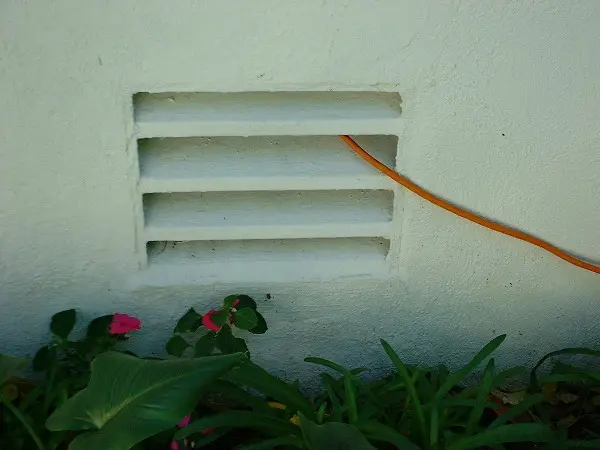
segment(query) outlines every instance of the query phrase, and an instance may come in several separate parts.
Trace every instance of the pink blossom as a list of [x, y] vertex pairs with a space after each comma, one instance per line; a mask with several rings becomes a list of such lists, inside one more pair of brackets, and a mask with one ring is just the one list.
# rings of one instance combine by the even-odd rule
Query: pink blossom
[[138, 318], [130, 316], [126, 314], [115, 313], [113, 316], [113, 320], [110, 325], [110, 329], [109, 330], [110, 334], [124, 334], [132, 331], [141, 329], [141, 322]]
[[209, 310], [202, 318], [202, 324], [207, 328], [212, 331], [218, 331], [222, 328], [219, 326], [213, 322], [212, 317], [217, 311], [213, 310]]
[[184, 428], [189, 424], [191, 417], [189, 414], [182, 419], [180, 421], [177, 425], [179, 428]]
[[175, 441], [171, 441], [170, 446], [170, 450], [179, 450], [179, 446], [177, 442]]

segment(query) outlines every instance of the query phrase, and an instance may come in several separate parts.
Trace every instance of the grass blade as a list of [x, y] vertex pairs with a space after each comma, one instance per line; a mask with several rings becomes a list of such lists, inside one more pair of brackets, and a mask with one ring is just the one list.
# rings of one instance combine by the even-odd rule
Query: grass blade
[[301, 440], [297, 438], [291, 437], [277, 437], [279, 438], [268, 439], [264, 441], [258, 443], [247, 445], [248, 446], [237, 447], [238, 450], [270, 450], [279, 448], [285, 446], [285, 447], [290, 446], [298, 448], [304, 448]]
[[390, 427], [375, 421], [366, 421], [357, 423], [356, 426], [366, 437], [374, 441], [387, 442], [402, 450], [419, 450], [421, 449], [408, 438]]
[[525, 442], [529, 443], [534, 442], [549, 442], [552, 437], [550, 428], [542, 424], [531, 423], [525, 424], [513, 424], [500, 426], [492, 429], [488, 429], [478, 434], [461, 439], [449, 446], [447, 450], [462, 450], [477, 449], [481, 447], [486, 447], [498, 444], [508, 443]]
[[300, 411], [312, 420], [314, 419], [314, 412], [308, 400], [294, 387], [277, 377], [270, 374], [265, 370], [250, 361], [248, 361], [237, 368], [228, 372], [223, 378], [235, 384], [252, 388], [257, 390], [268, 397], [272, 397], [292, 410]]
[[457, 372], [448, 376], [446, 380], [439, 389], [437, 393], [434, 401], [438, 401], [454, 387], [459, 384], [462, 379], [477, 367], [500, 346], [505, 339], [507, 335], [500, 335], [485, 345], [467, 365]]
[[192, 422], [186, 427], [177, 432], [175, 436], [175, 440], [181, 440], [193, 434], [209, 428], [220, 428], [224, 427], [231, 428], [250, 428], [275, 432], [282, 434], [300, 435], [300, 429], [286, 420], [281, 419], [268, 415], [245, 411], [230, 411], [215, 415], [201, 418]]
[[573, 440], [566, 441], [566, 448], [573, 449], [594, 449], [596, 450], [600, 448], [600, 439], [596, 439], [592, 440], [581, 440], [577, 441]]
[[529, 388], [532, 392], [540, 389], [540, 387], [537, 378], [537, 371], [542, 364], [547, 360], [551, 358], [556, 356], [567, 355], [584, 355], [591, 356], [600, 357], [600, 351], [584, 347], [574, 347], [572, 348], [567, 348], [549, 353], [542, 357], [534, 367], [530, 374], [530, 384]]
[[424, 441], [427, 439], [427, 428], [423, 408], [413, 381], [408, 370], [401, 360], [389, 344], [385, 340], [381, 339], [380, 341], [386, 353], [396, 368], [403, 379], [412, 402], [417, 420], [419, 432]]
[[315, 364], [327, 367], [335, 371], [345, 374], [350, 372], [342, 366], [341, 366], [328, 360], [323, 358], [313, 357], [308, 357], [303, 360], [306, 362]]
[[481, 384], [478, 388], [474, 406], [471, 410], [466, 428], [466, 432], [469, 436], [475, 431], [475, 427], [479, 424], [487, 402], [488, 396], [493, 386], [494, 376], [494, 360], [492, 357], [486, 366]]
[[351, 375], [347, 374], [344, 378], [344, 384], [346, 399], [348, 403], [349, 423], [354, 424], [358, 419], [358, 411], [356, 397], [356, 391]]
[[508, 409], [505, 413], [498, 417], [490, 424], [489, 428], [495, 428], [501, 426], [531, 409], [534, 405], [541, 403], [544, 399], [543, 394], [535, 394], [525, 398], [521, 402], [514, 406]]

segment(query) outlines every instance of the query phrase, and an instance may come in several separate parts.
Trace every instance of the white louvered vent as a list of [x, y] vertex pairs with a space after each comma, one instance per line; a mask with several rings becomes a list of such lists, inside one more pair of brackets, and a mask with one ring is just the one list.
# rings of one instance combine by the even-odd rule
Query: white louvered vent
[[377, 158], [391, 167], [395, 167], [400, 125], [400, 96], [394, 92], [248, 92], [244, 93], [141, 93], [133, 96], [138, 143], [140, 206], [139, 244], [145, 249], [142, 262], [148, 282], [159, 284], [174, 284], [209, 281], [294, 280], [356, 276], [381, 276], [387, 274], [387, 259], [394, 216], [394, 184], [358, 158], [339, 138], [339, 134], [350, 134]]

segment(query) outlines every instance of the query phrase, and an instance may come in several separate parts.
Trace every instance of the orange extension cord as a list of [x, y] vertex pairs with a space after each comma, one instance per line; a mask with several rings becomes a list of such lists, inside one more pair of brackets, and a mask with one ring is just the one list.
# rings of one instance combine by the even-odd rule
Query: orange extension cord
[[547, 242], [534, 236], [510, 227], [500, 224], [455, 205], [429, 192], [393, 170], [373, 157], [349, 136], [345, 135], [340, 135], [340, 137], [348, 146], [369, 164], [390, 178], [422, 198], [432, 203], [445, 210], [484, 227], [529, 243], [542, 248], [562, 259], [574, 265], [595, 273], [600, 273], [600, 266], [589, 263], [571, 255], [566, 252]]

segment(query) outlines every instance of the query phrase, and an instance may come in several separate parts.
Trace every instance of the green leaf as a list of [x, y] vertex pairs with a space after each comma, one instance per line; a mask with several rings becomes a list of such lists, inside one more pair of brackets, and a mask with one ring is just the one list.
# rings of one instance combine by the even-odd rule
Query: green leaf
[[198, 339], [195, 345], [194, 350], [194, 356], [197, 357], [208, 356], [212, 354], [214, 350], [215, 346], [215, 335], [213, 332], [209, 332]]
[[420, 433], [423, 439], [427, 439], [428, 435], [426, 431], [426, 423], [422, 405], [413, 381], [407, 368], [392, 348], [385, 340], [381, 339], [380, 341], [386, 353], [393, 363], [404, 382], [410, 398], [413, 404]]
[[308, 419], [300, 412], [299, 417], [303, 436], [306, 444], [309, 450], [377, 450], [367, 440], [358, 429], [350, 425], [342, 423], [330, 422], [322, 425], [318, 425]]
[[43, 371], [49, 369], [54, 362], [56, 358], [56, 349], [47, 345], [40, 348], [36, 353], [33, 358], [32, 362], [32, 366], [33, 370], [38, 372]]
[[98, 356], [91, 364], [91, 377], [88, 387], [76, 394], [51, 415], [45, 424], [50, 431], [73, 430], [91, 430], [76, 437], [70, 446], [69, 450], [126, 450], [142, 440], [174, 426], [195, 407], [203, 388], [228, 370], [246, 359], [240, 354], [191, 359], [180, 359], [163, 361], [140, 359], [116, 352], [107, 352]]
[[503, 414], [497, 417], [489, 426], [490, 429], [498, 427], [503, 425], [513, 419], [530, 410], [534, 406], [544, 401], [544, 394], [535, 394], [526, 397], [518, 404], [510, 408]]
[[56, 336], [64, 340], [68, 338], [69, 335], [73, 329], [76, 321], [76, 313], [75, 309], [70, 309], [58, 313], [52, 316], [50, 327], [51, 332]]
[[507, 443], [524, 442], [528, 443], [535, 442], [547, 442], [551, 440], [552, 436], [550, 429], [546, 425], [534, 423], [524, 423], [522, 424], [513, 424], [500, 426], [492, 429], [485, 430], [475, 435], [460, 439], [448, 447], [448, 450], [459, 450], [476, 449], [483, 447], [499, 444]]
[[24, 358], [20, 358], [2, 354], [0, 354], [0, 386], [9, 378], [16, 372], [21, 369], [27, 364], [28, 360]]
[[[250, 297], [246, 295], [233, 295], [225, 298], [224, 302], [225, 306], [231, 308], [236, 300], [238, 300], [234, 308], [240, 309], [246, 307], [256, 310], [257, 306], [256, 302]], [[232, 306], [226, 306], [230, 304]]]
[[343, 374], [347, 374], [349, 371], [344, 367], [333, 362], [323, 358], [313, 357], [308, 357], [303, 360], [306, 362], [316, 364], [327, 367]]
[[232, 333], [231, 327], [225, 324], [217, 334], [215, 340], [216, 347], [223, 353], [226, 354], [241, 352], [243, 353], [248, 352], [248, 349], [244, 339], [234, 337]]
[[566, 445], [565, 448], [574, 449], [594, 449], [596, 450], [600, 448], [600, 439], [595, 439], [591, 440], [570, 440], [566, 441]]
[[258, 443], [252, 444], [246, 446], [238, 447], [237, 450], [270, 450], [282, 448], [287, 448], [288, 446], [292, 446], [298, 448], [304, 448], [303, 444], [301, 440], [295, 437], [277, 437], [279, 438], [268, 439]]
[[477, 389], [477, 393], [474, 406], [471, 410], [467, 424], [466, 431], [468, 435], [473, 434], [482, 417], [487, 401], [488, 396], [493, 387], [494, 375], [494, 359], [492, 358], [488, 363], [484, 371], [483, 380]]
[[257, 325], [253, 328], [249, 330], [251, 333], [256, 334], [264, 334], [268, 329], [266, 321], [262, 315], [257, 311], [255, 311], [258, 321], [257, 320]]
[[201, 324], [201, 320], [202, 316], [195, 311], [194, 308], [190, 308], [179, 320], [174, 330], [174, 333], [179, 333], [194, 332], [198, 329]]
[[527, 372], [527, 368], [523, 366], [518, 366], [509, 368], [497, 374], [494, 378], [493, 387], [501, 387], [511, 379], [514, 378], [519, 378]]
[[390, 443], [398, 449], [405, 450], [420, 450], [420, 448], [409, 439], [394, 429], [375, 421], [366, 421], [357, 423], [356, 426], [365, 436], [371, 440]]
[[89, 324], [87, 330], [87, 336], [91, 338], [96, 338], [105, 336], [108, 334], [110, 325], [113, 320], [113, 315], [106, 315], [93, 319]]
[[219, 310], [214, 313], [211, 317], [212, 322], [216, 325], [220, 327], [226, 324], [228, 321], [230, 315], [230, 311], [226, 309], [222, 309], [224, 310]]
[[245, 411], [228, 411], [213, 416], [203, 417], [192, 422], [186, 427], [177, 432], [175, 436], [175, 440], [181, 440], [208, 428], [217, 428], [226, 427], [238, 429], [243, 428], [251, 428], [274, 432], [282, 434], [298, 434], [298, 428], [289, 422], [271, 415], [261, 414], [255, 412]]
[[537, 370], [544, 362], [550, 358], [557, 356], [564, 355], [584, 355], [591, 356], [600, 357], [600, 351], [588, 348], [582, 347], [575, 347], [573, 348], [567, 348], [549, 353], [542, 357], [534, 367], [530, 374], [530, 382], [529, 391], [535, 391], [540, 389], [540, 387], [537, 378]]
[[187, 348], [191, 347], [186, 340], [179, 335], [173, 335], [169, 340], [166, 345], [166, 350], [169, 354], [174, 356], [181, 357]]
[[245, 306], [244, 308], [238, 309], [237, 312], [233, 313], [233, 324], [237, 327], [244, 330], [250, 330], [258, 325], [258, 318], [254, 310]]
[[264, 398], [253, 395], [235, 384], [222, 380], [216, 380], [211, 385], [211, 391], [213, 390], [217, 392], [225, 395], [225, 396], [250, 407], [256, 412], [264, 413], [268, 414], [274, 412], [268, 405]]
[[285, 405], [291, 410], [300, 411], [308, 417], [314, 417], [314, 413], [310, 403], [296, 388], [277, 377], [272, 375], [265, 370], [250, 361], [248, 361], [227, 373], [224, 377], [227, 381], [231, 382], [239, 386], [245, 386], [258, 391], [267, 397], [270, 397], [279, 402]]
[[460, 383], [464, 377], [473, 371], [477, 367], [499, 347], [505, 339], [507, 335], [500, 335], [485, 345], [467, 365], [457, 372], [450, 375], [448, 377], [436, 393], [435, 401], [439, 401], [445, 395], [454, 387]]
[[358, 409], [356, 396], [356, 388], [353, 382], [352, 377], [349, 373], [344, 376], [344, 386], [346, 398], [348, 405], [348, 412], [349, 420], [350, 424], [355, 424], [358, 419]]

